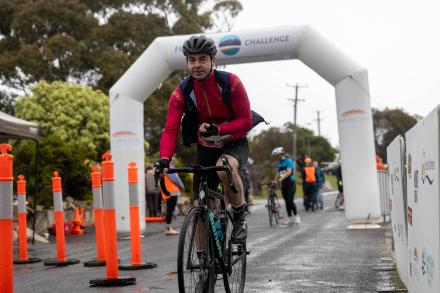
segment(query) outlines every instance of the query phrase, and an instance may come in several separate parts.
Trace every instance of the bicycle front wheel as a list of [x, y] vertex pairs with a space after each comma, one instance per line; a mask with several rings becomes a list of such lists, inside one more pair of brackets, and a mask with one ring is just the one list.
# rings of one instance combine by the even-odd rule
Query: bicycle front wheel
[[232, 243], [231, 238], [233, 225], [232, 224], [232, 218], [228, 212], [228, 219], [226, 227], [226, 239], [225, 260], [226, 270], [223, 274], [224, 285], [226, 293], [243, 293], [244, 291], [246, 275], [246, 262], [247, 260], [246, 243], [240, 243], [238, 244]]
[[210, 239], [207, 232], [206, 218], [203, 217], [201, 208], [193, 208], [188, 213], [185, 218], [180, 235], [178, 247], [178, 253], [177, 268], [179, 292], [183, 293], [202, 292], [214, 292], [214, 288], [216, 279], [214, 260], [214, 253]]
[[273, 209], [272, 205], [271, 196], [269, 195], [267, 202], [267, 206], [269, 221], [270, 226], [272, 226], [273, 222]]

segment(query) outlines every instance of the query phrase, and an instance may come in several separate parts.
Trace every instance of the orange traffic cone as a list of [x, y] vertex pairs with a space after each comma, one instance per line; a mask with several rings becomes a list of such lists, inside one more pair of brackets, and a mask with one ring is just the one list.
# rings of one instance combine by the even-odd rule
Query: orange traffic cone
[[0, 196], [1, 200], [0, 213], [0, 255], [2, 264], [0, 267], [0, 292], [10, 293], [14, 292], [13, 287], [13, 210], [12, 206], [13, 198], [13, 156], [6, 151], [12, 151], [11, 145], [5, 144], [0, 144], [0, 148], [1, 152], [0, 157]]
[[118, 260], [117, 233], [116, 226], [116, 211], [114, 190], [114, 183], [115, 179], [114, 170], [114, 162], [111, 160], [112, 156], [110, 153], [106, 153], [102, 156], [104, 160], [102, 163], [102, 180], [103, 190], [104, 226], [106, 270], [106, 277], [102, 279], [94, 279], [89, 281], [90, 286], [98, 286], [103, 287], [132, 285], [136, 284], [136, 278], [132, 277], [119, 277]]
[[80, 261], [76, 259], [68, 259], [66, 256], [65, 237], [64, 214], [62, 196], [62, 189], [61, 178], [56, 170], [52, 179], [52, 185], [54, 204], [55, 215], [56, 233], [57, 257], [56, 259], [49, 259], [43, 262], [45, 266], [65, 266], [69, 265], [78, 264]]
[[140, 215], [139, 204], [138, 181], [138, 169], [135, 162], [130, 162], [128, 170], [129, 197], [130, 211], [130, 220], [131, 256], [131, 265], [119, 265], [119, 269], [124, 270], [132, 270], [149, 269], [157, 267], [157, 264], [151, 263], [142, 262], [141, 248], [140, 231]]
[[102, 187], [100, 167], [98, 166], [92, 166], [91, 169], [92, 170], [91, 177], [92, 181], [93, 203], [94, 208], [95, 228], [96, 247], [97, 253], [97, 258], [86, 262], [84, 264], [85, 267], [93, 267], [104, 266], [106, 265], [105, 258], [105, 244], [104, 233], [103, 210]]
[[32, 258], [28, 257], [27, 234], [27, 222], [26, 199], [26, 183], [25, 178], [22, 174], [18, 176], [17, 185], [18, 211], [18, 230], [19, 252], [19, 258], [14, 260], [14, 264], [27, 264], [32, 263], [39, 262], [42, 260], [38, 258]]
[[81, 229], [81, 221], [79, 213], [79, 208], [75, 208], [74, 218], [73, 219], [72, 224], [73, 222], [73, 227], [71, 233], [71, 234], [76, 235], [81, 235], [85, 232]]

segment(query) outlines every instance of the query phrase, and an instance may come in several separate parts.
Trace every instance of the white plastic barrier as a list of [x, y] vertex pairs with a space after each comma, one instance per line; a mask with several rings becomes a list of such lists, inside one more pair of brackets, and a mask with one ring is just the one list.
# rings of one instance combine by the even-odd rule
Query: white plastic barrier
[[436, 107], [427, 117], [418, 123], [406, 133], [407, 184], [408, 214], [408, 244], [409, 260], [408, 289], [410, 293], [440, 293], [439, 283], [440, 277], [440, 226], [439, 171], [439, 107]]
[[381, 214], [383, 218], [383, 222], [386, 222], [390, 220], [391, 207], [390, 204], [389, 182], [389, 174], [388, 170], [378, 170], [377, 173], [379, 189], [380, 201], [381, 210]]
[[391, 215], [391, 220], [395, 252], [396, 263], [399, 275], [404, 284], [408, 287], [408, 249], [407, 226], [407, 218], [406, 183], [406, 178], [404, 169], [405, 153], [405, 147], [403, 137], [398, 135], [387, 148], [387, 161], [389, 168], [389, 187]]

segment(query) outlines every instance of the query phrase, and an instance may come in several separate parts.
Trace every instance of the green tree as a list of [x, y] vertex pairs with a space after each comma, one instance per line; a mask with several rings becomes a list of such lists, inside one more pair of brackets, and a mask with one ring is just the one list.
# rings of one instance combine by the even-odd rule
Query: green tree
[[386, 149], [388, 146], [396, 136], [400, 135], [404, 136], [406, 132], [416, 124], [419, 117], [417, 116], [412, 116], [406, 112], [402, 109], [390, 109], [386, 108], [382, 111], [377, 109], [373, 109], [373, 122], [375, 139], [375, 143], [376, 153], [380, 155], [386, 163]]
[[[178, 34], [203, 32], [213, 27], [213, 13], [219, 12], [234, 17], [243, 9], [238, 1], [214, 1], [200, 0], [196, 1], [170, 0], [44, 0], [0, 0], [0, 83], [8, 87], [29, 92], [31, 85], [43, 79], [49, 82], [57, 80], [79, 82], [102, 90], [107, 93], [109, 89], [156, 37]], [[209, 3], [212, 9], [202, 10]]]
[[13, 114], [14, 110], [13, 102], [13, 98], [5, 93], [0, 92], [0, 111], [10, 114]]
[[[40, 157], [41, 175], [39, 184], [40, 194], [39, 192], [40, 203], [51, 205], [51, 178], [54, 171], [58, 171], [63, 180], [63, 186], [64, 194], [79, 199], [83, 199], [87, 193], [90, 193], [89, 182], [90, 164], [101, 161], [101, 155], [109, 149], [109, 98], [100, 91], [95, 91], [88, 87], [61, 82], [54, 82], [50, 84], [43, 81], [33, 87], [33, 94], [18, 99], [15, 108], [17, 117], [38, 123], [45, 134], [40, 143]], [[15, 172], [24, 172], [28, 174], [28, 182], [32, 185], [32, 178], [35, 165], [33, 153], [34, 149], [32, 142], [20, 141], [14, 145], [15, 163]], [[29, 191], [33, 190], [31, 185]]]
[[[231, 0], [101, 0], [0, 0], [0, 83], [6, 87], [0, 88], [0, 92], [10, 92], [12, 88], [29, 94], [32, 85], [42, 80], [49, 82], [60, 80], [80, 83], [108, 93], [109, 89], [150, 44], [156, 37], [179, 34], [200, 33], [211, 30], [231, 29], [234, 19], [243, 9], [239, 1]], [[183, 72], [177, 72], [163, 84], [145, 104], [145, 136], [149, 143], [148, 156], [155, 156], [158, 152], [158, 143], [164, 123], [167, 103], [170, 94], [183, 76]], [[187, 159], [193, 155], [193, 150], [179, 147], [177, 153]], [[7, 100], [1, 95], [0, 100], [0, 107], [5, 109], [6, 105], [13, 105], [13, 100]]]

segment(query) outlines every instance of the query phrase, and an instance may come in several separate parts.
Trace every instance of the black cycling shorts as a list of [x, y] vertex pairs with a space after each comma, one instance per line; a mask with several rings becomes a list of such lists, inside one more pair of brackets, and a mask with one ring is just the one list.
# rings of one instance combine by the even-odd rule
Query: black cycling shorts
[[[221, 148], [211, 148], [199, 145], [197, 145], [197, 164], [205, 167], [214, 166], [216, 165], [217, 161], [223, 154], [231, 156], [238, 160], [240, 166], [242, 166], [246, 163], [248, 159], [249, 149], [247, 138], [241, 138], [234, 141], [228, 143]], [[207, 180], [208, 182], [208, 187], [211, 189], [216, 190], [220, 182], [219, 178], [216, 172], [215, 171], [209, 172]], [[194, 198], [198, 198], [198, 189], [199, 183], [195, 175], [193, 185], [193, 192]]]

